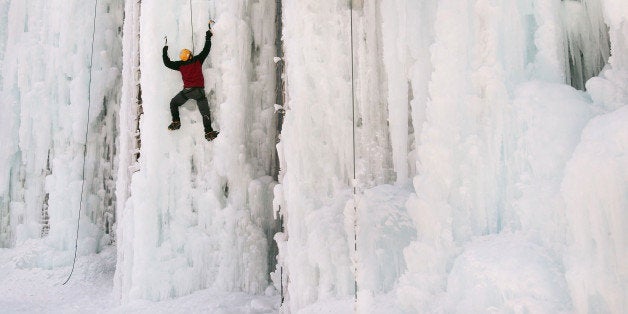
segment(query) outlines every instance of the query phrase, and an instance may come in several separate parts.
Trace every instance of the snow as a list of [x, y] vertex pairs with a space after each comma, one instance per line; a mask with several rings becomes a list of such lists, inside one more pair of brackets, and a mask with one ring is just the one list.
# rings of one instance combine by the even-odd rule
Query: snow
[[77, 312], [81, 311], [102, 312], [107, 308], [111, 309], [116, 306], [112, 294], [112, 277], [115, 270], [115, 249], [109, 248], [99, 254], [86, 255], [79, 259], [74, 274], [75, 278], [66, 285], [62, 285], [69, 273], [70, 266], [55, 266], [42, 264], [49, 252], [47, 247], [36, 241], [31, 240], [14, 250], [0, 249], [0, 278], [2, 278], [0, 305], [4, 312]]
[[[570, 306], [570, 298], [567, 290], [565, 278], [561, 275], [560, 261], [556, 261], [551, 253], [542, 247], [518, 235], [506, 234], [485, 236], [477, 239], [467, 245], [464, 252], [457, 258], [449, 275], [447, 286], [447, 296], [444, 312], [460, 313], [469, 312], [476, 313], [488, 311], [493, 312], [499, 312], [567, 313]], [[450, 303], [452, 308], [446, 308]]]
[[40, 257], [48, 250], [35, 241], [29, 241], [16, 250], [0, 249], [0, 279], [2, 277], [0, 305], [2, 312], [15, 313], [49, 312], [56, 313], [164, 313], [168, 312], [255, 313], [276, 313], [281, 299], [275, 295], [248, 295], [244, 293], [232, 293], [211, 289], [201, 290], [181, 298], [156, 302], [145, 300], [137, 300], [121, 305], [114, 299], [112, 281], [116, 266], [116, 250], [111, 247], [98, 254], [85, 255], [78, 259], [72, 280], [65, 285], [62, 285], [69, 272], [69, 267], [46, 268], [34, 265]]
[[[628, 308], [627, 236], [628, 211], [628, 3], [623, 0], [457, 0], [426, 1], [264, 0], [120, 1], [0, 0], [0, 257], [0, 312], [40, 312], [385, 313], [473, 313], [494, 312], [537, 313], [624, 313]], [[214, 19], [211, 53], [202, 68], [214, 126], [221, 134], [212, 142], [205, 141], [200, 116], [193, 100], [180, 108], [182, 129], [168, 132], [170, 99], [182, 88], [180, 74], [163, 67], [160, 50], [167, 35], [171, 59], [184, 47], [200, 52], [209, 19]], [[76, 268], [68, 285], [61, 285], [72, 267], [77, 223], [79, 223]], [[283, 22], [281, 39], [275, 27]], [[284, 52], [274, 45], [279, 38]], [[96, 30], [92, 49], [92, 24]]]

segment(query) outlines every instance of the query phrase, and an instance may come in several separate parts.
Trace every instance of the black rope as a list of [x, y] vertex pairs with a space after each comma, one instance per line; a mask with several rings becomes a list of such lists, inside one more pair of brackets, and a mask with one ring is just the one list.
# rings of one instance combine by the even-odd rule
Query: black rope
[[80, 199], [77, 223], [75, 243], [74, 256], [71, 271], [67, 278], [63, 284], [64, 285], [69, 281], [73, 273], [75, 266], [77, 256], [78, 242], [80, 223], [81, 212], [83, 203], [83, 198], [85, 182], [85, 172], [86, 162], [87, 148], [87, 144], [89, 129], [90, 119], [91, 97], [92, 75], [93, 56], [95, 36], [96, 23], [96, 19], [98, 0], [95, 0], [94, 6], [92, 39], [90, 57], [89, 76], [88, 99], [88, 105], [87, 120], [85, 136], [85, 142], [83, 152], [82, 182]]
[[195, 51], [194, 36], [194, 32], [193, 21], [192, 14], [193, 16], [192, 4], [192, 0], [189, 0], [190, 14], [190, 20], [192, 39], [192, 54], [193, 56]]
[[[276, 63], [275, 82], [275, 103], [283, 107], [277, 111], [276, 132], [276, 143], [279, 143], [279, 138], [282, 131], [284, 112], [283, 106], [285, 105], [285, 86], [283, 78], [284, 72], [284, 55], [282, 42], [283, 26], [283, 21], [282, 0], [275, 0], [275, 46], [276, 56], [282, 59]], [[284, 280], [284, 266], [276, 259], [280, 272], [280, 289], [281, 305], [283, 305], [285, 301]], [[280, 165], [277, 148], [275, 147], [273, 154], [274, 160], [275, 158], [273, 173], [273, 177], [275, 181], [279, 180]], [[279, 217], [278, 215], [280, 232], [285, 233], [283, 214], [281, 212], [281, 207], [279, 207]], [[279, 250], [277, 247], [277, 254], [279, 254]]]
[[358, 285], [357, 280], [358, 274], [357, 259], [358, 255], [357, 242], [357, 224], [358, 216], [357, 204], [356, 161], [356, 140], [355, 107], [355, 94], [354, 71], [354, 60], [353, 25], [353, 0], [350, 0], [350, 23], [351, 55], [351, 75], [352, 119], [352, 126], [353, 170], [353, 194], [354, 216], [354, 259], [355, 257], [354, 266], [354, 299], [357, 304], [357, 299]]

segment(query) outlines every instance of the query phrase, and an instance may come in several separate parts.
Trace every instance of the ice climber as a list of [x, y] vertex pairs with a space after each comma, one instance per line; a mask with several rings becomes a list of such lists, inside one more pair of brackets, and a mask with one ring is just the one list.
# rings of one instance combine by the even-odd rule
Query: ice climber
[[166, 67], [180, 72], [183, 80], [183, 89], [170, 101], [170, 107], [172, 118], [172, 122], [168, 127], [169, 130], [175, 130], [179, 129], [181, 125], [179, 113], [179, 107], [190, 99], [196, 100], [199, 111], [202, 115], [205, 137], [208, 141], [215, 139], [219, 132], [213, 130], [211, 124], [210, 111], [204, 88], [204, 77], [202, 71], [202, 65], [209, 53], [211, 46], [211, 40], [212, 34], [210, 26], [206, 33], [205, 42], [203, 49], [198, 55], [193, 56], [191, 51], [187, 49], [182, 49], [180, 53], [180, 61], [171, 61], [168, 56], [168, 49], [167, 40], [163, 50], [163, 61]]

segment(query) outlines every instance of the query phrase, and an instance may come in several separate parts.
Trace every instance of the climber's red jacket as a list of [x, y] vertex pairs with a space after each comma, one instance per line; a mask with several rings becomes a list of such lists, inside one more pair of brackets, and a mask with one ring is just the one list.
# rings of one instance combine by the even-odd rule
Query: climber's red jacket
[[202, 71], [202, 64], [208, 55], [211, 47], [211, 40], [212, 34], [209, 29], [206, 34], [205, 44], [202, 51], [196, 56], [194, 56], [187, 61], [171, 61], [168, 56], [168, 45], [164, 46], [162, 53], [163, 61], [165, 66], [171, 69], [180, 71], [184, 85], [184, 88], [204, 87], [204, 77]]

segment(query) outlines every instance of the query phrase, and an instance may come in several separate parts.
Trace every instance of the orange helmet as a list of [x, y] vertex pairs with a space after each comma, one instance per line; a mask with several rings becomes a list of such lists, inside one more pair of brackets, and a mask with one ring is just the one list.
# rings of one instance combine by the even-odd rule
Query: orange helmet
[[191, 58], [192, 54], [190, 50], [186, 49], [182, 49], [179, 56], [182, 61], [187, 61]]

